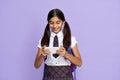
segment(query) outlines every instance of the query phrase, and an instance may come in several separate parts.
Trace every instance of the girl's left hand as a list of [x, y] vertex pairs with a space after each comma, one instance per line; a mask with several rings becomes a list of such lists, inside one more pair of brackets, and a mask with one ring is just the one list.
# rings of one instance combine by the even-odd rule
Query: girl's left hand
[[66, 53], [66, 49], [62, 46], [60, 46], [60, 49], [56, 51], [56, 53], [64, 57]]

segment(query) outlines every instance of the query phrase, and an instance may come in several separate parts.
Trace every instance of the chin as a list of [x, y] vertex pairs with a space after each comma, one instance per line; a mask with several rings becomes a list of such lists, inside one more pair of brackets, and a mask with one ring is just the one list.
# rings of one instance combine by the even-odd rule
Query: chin
[[59, 33], [61, 31], [52, 31], [55, 33]]
[[53, 32], [57, 34], [59, 32]]

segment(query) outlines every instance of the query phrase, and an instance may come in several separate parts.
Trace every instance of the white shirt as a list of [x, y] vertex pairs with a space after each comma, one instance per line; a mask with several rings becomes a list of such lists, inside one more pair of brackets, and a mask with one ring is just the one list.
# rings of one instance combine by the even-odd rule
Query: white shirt
[[[45, 59], [45, 64], [49, 65], [50, 66], [66, 66], [71, 64], [71, 62], [67, 59], [66, 59], [63, 57], [59, 55], [57, 58], [53, 57], [52, 53], [53, 55], [52, 51], [47, 57], [46, 61]], [[61, 46], [59, 45], [63, 45], [63, 32], [61, 31], [57, 34], [56, 34], [53, 32], [51, 32], [50, 40], [49, 44], [49, 48], [51, 49], [55, 48], [53, 46], [53, 40], [55, 35], [59, 36], [58, 37], [59, 47]], [[69, 47], [73, 48], [75, 45], [76, 44], [78, 43], [75, 38], [76, 37], [71, 36], [71, 46]], [[41, 48], [41, 38], [39, 41], [38, 48]]]

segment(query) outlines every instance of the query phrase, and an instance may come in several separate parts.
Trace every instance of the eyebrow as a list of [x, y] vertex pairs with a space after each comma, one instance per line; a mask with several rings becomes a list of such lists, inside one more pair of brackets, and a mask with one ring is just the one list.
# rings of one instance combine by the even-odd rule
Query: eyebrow
[[[62, 22], [59, 20], [57, 21], [56, 22]], [[48, 21], [50, 22], [54, 22], [55, 21]]]

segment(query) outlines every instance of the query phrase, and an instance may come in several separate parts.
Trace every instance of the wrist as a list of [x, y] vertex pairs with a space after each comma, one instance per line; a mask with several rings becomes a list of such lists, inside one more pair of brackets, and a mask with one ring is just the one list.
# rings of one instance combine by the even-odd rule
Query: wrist
[[66, 51], [64, 55], [64, 57], [68, 59], [68, 52]]

